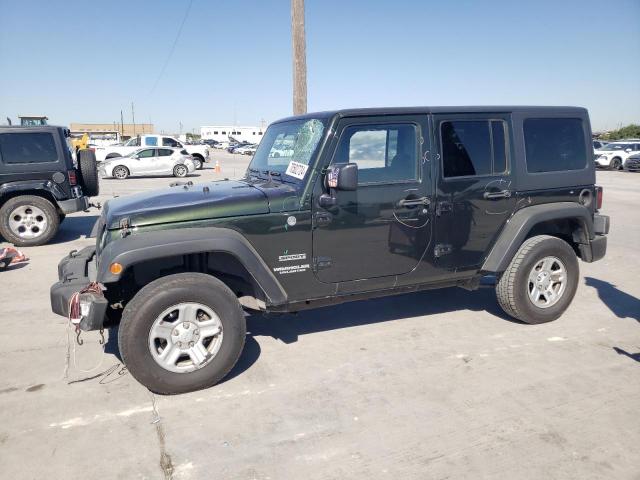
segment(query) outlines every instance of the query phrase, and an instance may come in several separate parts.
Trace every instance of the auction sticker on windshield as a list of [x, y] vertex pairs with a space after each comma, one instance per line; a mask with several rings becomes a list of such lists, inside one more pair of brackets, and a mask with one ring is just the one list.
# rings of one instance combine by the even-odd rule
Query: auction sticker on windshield
[[287, 175], [302, 180], [304, 177], [309, 166], [292, 160], [289, 164], [285, 173]]

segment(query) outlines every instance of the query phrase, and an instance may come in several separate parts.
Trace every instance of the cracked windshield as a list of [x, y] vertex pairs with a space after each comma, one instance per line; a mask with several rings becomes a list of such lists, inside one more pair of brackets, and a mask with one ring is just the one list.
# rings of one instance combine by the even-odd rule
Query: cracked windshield
[[295, 181], [303, 179], [324, 131], [325, 125], [321, 119], [308, 119], [291, 121], [274, 124], [268, 128], [260, 144], [248, 169], [248, 176], [266, 177], [268, 175], [279, 177], [286, 181]]

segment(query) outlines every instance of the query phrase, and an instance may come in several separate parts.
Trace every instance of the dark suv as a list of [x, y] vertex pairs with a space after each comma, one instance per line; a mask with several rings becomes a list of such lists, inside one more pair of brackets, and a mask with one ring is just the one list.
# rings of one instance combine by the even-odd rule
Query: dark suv
[[45, 244], [54, 237], [66, 214], [88, 209], [89, 205], [88, 197], [98, 195], [98, 179], [94, 152], [90, 150], [79, 150], [77, 162], [71, 148], [68, 128], [52, 126], [0, 126], [0, 234], [6, 240], [18, 246], [32, 246]]
[[[333, 111], [289, 118], [274, 123], [268, 128], [243, 179], [182, 186], [110, 200], [96, 226], [97, 245], [72, 253], [59, 263], [59, 281], [51, 289], [52, 311], [64, 316], [71, 315], [83, 330], [101, 329], [108, 322], [119, 322], [119, 349], [133, 376], [153, 391], [167, 393], [184, 392], [213, 385], [227, 374], [241, 354], [245, 337], [244, 309], [271, 312], [292, 312], [344, 302], [450, 286], [474, 289], [493, 278], [499, 304], [510, 315], [526, 323], [540, 323], [558, 319], [573, 299], [579, 280], [578, 258], [589, 263], [605, 256], [609, 218], [598, 213], [603, 191], [596, 187], [589, 119], [586, 109], [569, 107], [427, 107]], [[285, 141], [291, 149], [276, 149]]]

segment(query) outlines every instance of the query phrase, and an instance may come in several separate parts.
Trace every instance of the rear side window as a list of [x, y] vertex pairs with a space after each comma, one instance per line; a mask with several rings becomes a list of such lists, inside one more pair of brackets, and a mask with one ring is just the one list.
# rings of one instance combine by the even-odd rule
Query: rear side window
[[461, 120], [459, 121], [445, 121], [441, 123], [441, 133], [444, 178], [491, 175], [503, 173], [507, 170], [505, 121], [499, 120]]
[[162, 146], [177, 147], [179, 146], [178, 142], [172, 139], [167, 137], [163, 137], [162, 142]]
[[577, 118], [529, 118], [524, 121], [524, 134], [527, 170], [530, 173], [537, 173], [584, 169], [587, 164], [587, 152], [582, 120]]
[[51, 133], [43, 132], [34, 132], [32, 133], [8, 133], [0, 134], [0, 157], [5, 164], [34, 164], [56, 162], [58, 158], [54, 137]]
[[157, 137], [146, 137], [145, 140], [145, 145], [148, 146], [157, 146], [158, 142], [157, 141]]

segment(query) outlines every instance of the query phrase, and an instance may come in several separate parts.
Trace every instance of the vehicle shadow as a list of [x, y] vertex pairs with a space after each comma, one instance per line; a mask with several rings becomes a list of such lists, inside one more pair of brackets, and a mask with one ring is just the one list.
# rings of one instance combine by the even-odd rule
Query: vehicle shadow
[[614, 351], [620, 355], [623, 355], [628, 357], [635, 361], [640, 363], [640, 352], [636, 353], [631, 353], [627, 352], [624, 350], [617, 347], [613, 347]]
[[585, 277], [585, 284], [596, 289], [600, 300], [619, 318], [631, 318], [640, 322], [640, 299], [637, 298], [620, 290], [610, 283], [605, 281], [590, 277]]
[[50, 244], [62, 243], [78, 239], [84, 236], [89, 237], [92, 229], [99, 216], [97, 215], [85, 215], [83, 216], [69, 216], [63, 221], [57, 234], [52, 240]]
[[287, 343], [295, 343], [301, 335], [404, 319], [413, 317], [445, 313], [463, 310], [484, 311], [510, 322], [524, 324], [506, 315], [499, 307], [493, 289], [483, 288], [469, 292], [454, 287], [440, 290], [425, 291], [378, 299], [366, 300], [301, 312], [297, 314], [269, 315], [252, 315], [247, 320], [247, 328], [251, 336], [269, 336]]

